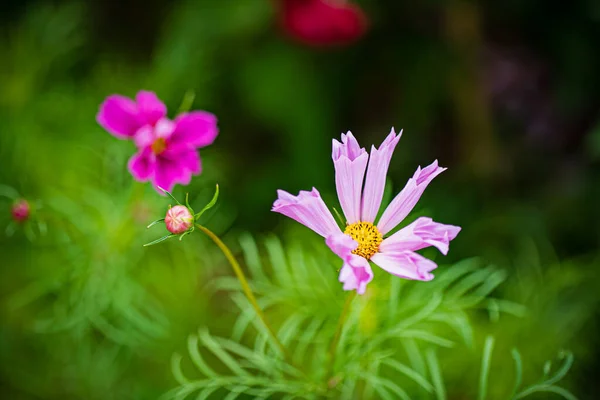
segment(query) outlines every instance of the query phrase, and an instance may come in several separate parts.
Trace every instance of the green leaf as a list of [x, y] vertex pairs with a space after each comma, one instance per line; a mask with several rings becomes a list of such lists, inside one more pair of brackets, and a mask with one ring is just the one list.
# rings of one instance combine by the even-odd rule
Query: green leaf
[[190, 229], [179, 236], [179, 241], [182, 241], [183, 237], [193, 232], [194, 231], [194, 227], [192, 226]]
[[17, 228], [17, 223], [11, 221], [7, 226], [5, 230], [5, 232], [6, 236], [10, 237], [11, 236], [16, 232]]
[[437, 335], [428, 332], [423, 330], [412, 329], [408, 329], [398, 333], [397, 337], [408, 338], [412, 338], [432, 343], [442, 347], [450, 348], [455, 346], [455, 342]]
[[515, 398], [518, 390], [521, 385], [522, 381], [522, 361], [521, 356], [519, 352], [516, 348], [512, 348], [511, 353], [512, 357], [515, 363], [515, 382], [514, 386], [513, 391], [510, 398]]
[[418, 311], [411, 316], [403, 320], [399, 323], [394, 325], [394, 330], [398, 332], [418, 323], [427, 317], [435, 311], [439, 307], [442, 302], [442, 297], [443, 297], [441, 293], [433, 293], [430, 300]]
[[13, 188], [5, 185], [0, 185], [0, 196], [3, 196], [13, 200], [15, 200], [19, 197], [19, 193]]
[[213, 369], [208, 366], [200, 354], [198, 345], [199, 341], [198, 336], [194, 335], [190, 335], [188, 338], [188, 352], [192, 361], [201, 373], [205, 376], [209, 378], [216, 378], [218, 375]]
[[383, 361], [383, 364], [387, 365], [399, 372], [405, 375], [411, 379], [418, 384], [429, 393], [433, 393], [433, 387], [426, 378], [413, 369], [395, 360], [390, 358]]
[[543, 369], [544, 377], [546, 377], [550, 374], [552, 366], [552, 362], [549, 360], [545, 362]]
[[209, 398], [211, 394], [218, 390], [219, 388], [219, 386], [215, 386], [213, 387], [209, 387], [204, 389], [200, 392], [196, 398], [196, 400], [205, 400]]
[[565, 362], [563, 364], [553, 377], [545, 381], [544, 384], [551, 385], [557, 382], [563, 378], [567, 374], [571, 367], [573, 363], [574, 358], [572, 352], [566, 352], [565, 354], [561, 354], [561, 358], [565, 358]]
[[248, 372], [241, 368], [234, 358], [229, 355], [219, 344], [217, 341], [213, 339], [206, 329], [200, 329], [198, 336], [204, 346], [208, 349], [236, 375], [240, 377], [249, 376]]
[[181, 204], [171, 193], [164, 189], [160, 187], [157, 187], [170, 197], [178, 204], [176, 205], [181, 205]]
[[435, 390], [437, 400], [445, 400], [446, 396], [444, 384], [439, 365], [436, 354], [434, 349], [429, 349], [426, 353], [426, 357], [432, 379]]
[[[192, 210], [192, 209], [189, 203], [189, 193], [186, 193], [185, 200], [186, 207], [190, 210]], [[192, 212], [193, 214], [193, 211]]]
[[164, 222], [165, 218], [161, 218], [161, 219], [156, 220], [150, 223], [147, 227], [148, 228], [149, 228], [161, 222]]
[[392, 183], [390, 179], [386, 179], [383, 196], [381, 202], [380, 208], [377, 214], [375, 221], [378, 221], [381, 216], [386, 209], [390, 202], [392, 201], [394, 193], [393, 192], [393, 187]]
[[176, 235], [170, 234], [156, 240], [149, 243], [142, 245], [145, 247], [146, 247], [157, 244], [170, 238]]
[[189, 383], [189, 381], [185, 376], [182, 371], [181, 366], [182, 357], [179, 353], [174, 353], [171, 359], [171, 367], [172, 373], [175, 379], [180, 385], [184, 385], [188, 383]]
[[335, 207], [333, 209], [335, 215], [338, 220], [339, 223], [342, 230], [345, 229], [346, 225], [346, 221], [345, 220]]
[[478, 400], [485, 400], [487, 393], [488, 378], [491, 360], [492, 353], [494, 345], [494, 339], [492, 336], [488, 336], [485, 341], [484, 347], [484, 351], [482, 359], [481, 370], [479, 382]]
[[182, 113], [187, 112], [191, 109], [193, 102], [195, 98], [195, 91], [191, 89], [185, 93], [179, 108], [178, 110], [178, 114]]
[[209, 203], [198, 213], [194, 216], [195, 220], [198, 220], [204, 212], [205, 212], [211, 208], [216, 204], [219, 194], [219, 186], [217, 183], [215, 193], [213, 197]]
[[544, 392], [557, 394], [568, 400], [578, 400], [577, 397], [567, 390], [563, 388], [555, 386], [536, 386], [529, 389], [526, 393], [524, 392], [515, 398], [521, 398], [533, 393], [544, 393]]
[[38, 220], [37, 223], [38, 229], [41, 235], [43, 236], [47, 234], [47, 225], [44, 221], [40, 220]]
[[411, 364], [413, 369], [418, 372], [422, 375], [426, 374], [425, 362], [415, 339], [406, 339], [402, 341], [402, 344]]
[[[406, 392], [396, 384], [390, 380], [373, 374], [368, 374], [366, 377], [370, 382], [377, 393], [385, 400], [401, 399], [406, 400], [410, 400], [410, 398]], [[390, 395], [389, 391], [393, 391], [394, 395]]]

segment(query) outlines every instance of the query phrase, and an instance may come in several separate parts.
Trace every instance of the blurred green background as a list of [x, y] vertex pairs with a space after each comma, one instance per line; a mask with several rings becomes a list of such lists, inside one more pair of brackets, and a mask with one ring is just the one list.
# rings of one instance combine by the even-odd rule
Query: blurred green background
[[[6, 399], [153, 399], [175, 386], [168, 361], [174, 351], [185, 351], [186, 336], [202, 325], [227, 336], [236, 314], [225, 293], [211, 289], [212, 278], [232, 273], [215, 246], [199, 234], [146, 249], [141, 245], [163, 234], [162, 228], [144, 229], [149, 222], [163, 216], [169, 201], [157, 195], [148, 184], [133, 183], [125, 165], [135, 146], [112, 137], [94, 122], [98, 106], [108, 94], [117, 93], [133, 97], [140, 88], [157, 92], [173, 117], [187, 90], [196, 93], [193, 107], [217, 114], [221, 132], [214, 145], [201, 150], [204, 171], [187, 187], [174, 190], [180, 199], [188, 191], [193, 205], [200, 208], [211, 198], [216, 182], [222, 187], [220, 201], [205, 222], [239, 254], [238, 236], [245, 231], [259, 238], [272, 233], [319, 248], [320, 240], [269, 209], [279, 188], [292, 192], [317, 187], [329, 205], [336, 204], [330, 141], [350, 129], [363, 146], [379, 145], [392, 126], [405, 131], [391, 164], [388, 178], [397, 193], [416, 168], [436, 159], [449, 169], [430, 185], [417, 210], [439, 221], [464, 227], [447, 257], [435, 260], [445, 264], [476, 256], [506, 271], [506, 280], [493, 294], [523, 305], [530, 311], [522, 318], [510, 316], [491, 323], [477, 313], [473, 319], [480, 353], [484, 335], [492, 329], [501, 349], [496, 387], [510, 386], [501, 373], [510, 362], [509, 348], [517, 346], [536, 372], [562, 348], [575, 352], [575, 364], [563, 384], [582, 400], [598, 398], [600, 280], [600, 206], [600, 3], [593, 1], [488, 1], [430, 0], [419, 3], [393, 0], [357, 1], [371, 21], [365, 36], [343, 47], [310, 47], [281, 32], [276, 0], [25, 1], [7, 0], [0, 7], [0, 184], [14, 188], [37, 208], [24, 225], [11, 222], [10, 199], [0, 198], [0, 228], [8, 230], [0, 236], [0, 394]], [[448, 379], [448, 399], [474, 398], [459, 382], [478, 383], [472, 360], [458, 352], [447, 354], [440, 363], [454, 371]]]

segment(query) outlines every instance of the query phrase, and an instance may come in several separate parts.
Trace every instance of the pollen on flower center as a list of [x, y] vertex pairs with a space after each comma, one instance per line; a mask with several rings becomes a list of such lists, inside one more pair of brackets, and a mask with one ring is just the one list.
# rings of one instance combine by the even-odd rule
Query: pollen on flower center
[[369, 222], [357, 222], [347, 226], [344, 233], [352, 237], [358, 243], [358, 247], [351, 252], [364, 258], [369, 259], [378, 252], [379, 246], [384, 238], [376, 226]]
[[166, 141], [164, 138], [160, 137], [161, 138], [158, 138], [152, 143], [151, 148], [152, 152], [156, 155], [158, 155], [165, 151], [166, 147]]

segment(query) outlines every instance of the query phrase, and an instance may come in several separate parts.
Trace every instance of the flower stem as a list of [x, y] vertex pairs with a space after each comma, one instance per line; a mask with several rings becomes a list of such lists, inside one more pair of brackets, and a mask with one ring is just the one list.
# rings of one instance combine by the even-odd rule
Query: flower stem
[[357, 292], [353, 291], [347, 295], [342, 311], [339, 318], [334, 336], [330, 345], [329, 352], [329, 365], [328, 372], [326, 375], [327, 379], [333, 379], [334, 366], [337, 346], [341, 337], [342, 332], [344, 324], [347, 318], [351, 308], [351, 304]]
[[239, 264], [228, 247], [220, 240], [220, 238], [207, 228], [196, 223], [196, 228], [200, 230], [213, 240], [214, 243], [220, 248], [232, 267], [242, 287], [242, 289], [258, 316], [268, 331], [273, 340], [281, 352], [285, 359], [289, 360], [288, 354], [284, 346], [279, 340], [271, 327], [267, 321], [265, 316], [256, 299], [249, 285], [244, 273]]

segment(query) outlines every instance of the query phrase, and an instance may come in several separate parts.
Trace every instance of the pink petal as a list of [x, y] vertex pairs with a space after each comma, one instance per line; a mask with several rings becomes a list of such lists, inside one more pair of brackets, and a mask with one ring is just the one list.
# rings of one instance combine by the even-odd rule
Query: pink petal
[[157, 157], [153, 182], [156, 190], [160, 193], [163, 191], [160, 188], [170, 192], [177, 183], [185, 185], [189, 184], [191, 180], [191, 172], [181, 164], [180, 160], [165, 158], [162, 154]]
[[336, 234], [328, 236], [326, 239], [326, 243], [334, 253], [344, 260], [346, 260], [350, 255], [352, 251], [358, 247], [358, 243], [348, 235], [340, 232]]
[[128, 164], [128, 168], [130, 172], [133, 176], [135, 180], [142, 182], [149, 180], [154, 172], [156, 162], [154, 154], [152, 153], [150, 149], [146, 148], [141, 150], [130, 158]]
[[387, 172], [393, 152], [400, 139], [402, 131], [397, 136], [393, 128], [390, 133], [378, 149], [373, 146], [370, 153], [368, 166], [362, 200], [362, 206], [361, 221], [374, 222], [382, 200], [385, 186]]
[[411, 251], [415, 251], [423, 242], [422, 238], [415, 234], [414, 230], [416, 221], [383, 240], [379, 247], [379, 252], [392, 252]]
[[352, 254], [344, 263], [340, 271], [339, 277], [339, 281], [343, 283], [343, 290], [356, 290], [358, 294], [365, 294], [367, 284], [373, 279], [373, 273], [368, 261], [365, 258]]
[[336, 185], [339, 201], [347, 221], [350, 224], [360, 221], [361, 207], [361, 195], [364, 177], [368, 159], [368, 155], [364, 148], [360, 148], [359, 144], [350, 132], [346, 135], [342, 135], [342, 144], [334, 139], [333, 142], [332, 157], [334, 162]]
[[326, 237], [341, 232], [332, 215], [320, 196], [319, 192], [314, 187], [311, 192], [305, 191], [300, 191], [298, 196], [294, 196], [282, 190], [277, 190], [278, 198], [273, 204], [272, 211], [280, 213], [289, 217], [306, 226], [325, 238]]
[[201, 160], [197, 150], [188, 150], [190, 151], [182, 152], [179, 156], [179, 161], [181, 166], [185, 168], [195, 175], [200, 174], [202, 170], [201, 165]]
[[[174, 122], [166, 118], [162, 118], [155, 123], [155, 125], [144, 125], [134, 134], [134, 142], [138, 148], [144, 148], [152, 145], [156, 139], [160, 138], [167, 139], [171, 136], [175, 126]], [[170, 148], [176, 147], [171, 144]]]
[[403, 189], [391, 202], [383, 214], [377, 225], [378, 229], [384, 235], [398, 225], [412, 210], [420, 198], [428, 184], [438, 175], [446, 169], [438, 166], [437, 160], [423, 170], [419, 167], [411, 179], [407, 183]]
[[370, 259], [379, 267], [392, 274], [402, 278], [415, 280], [428, 281], [435, 277], [429, 272], [438, 267], [434, 262], [418, 254], [411, 251], [404, 251], [402, 252], [383, 252], [377, 253]]
[[348, 131], [347, 134], [341, 134], [341, 143], [334, 139], [332, 141], [332, 158], [335, 160], [343, 156], [347, 157], [352, 161], [354, 160], [366, 152], [364, 148], [361, 148], [356, 139], [350, 131]]
[[170, 139], [170, 143], [175, 146], [192, 148], [204, 147], [212, 144], [218, 134], [217, 119], [215, 115], [204, 111], [193, 111], [195, 112], [186, 113], [179, 115], [175, 120], [175, 128]]
[[170, 120], [167, 118], [162, 118], [156, 122], [154, 128], [154, 132], [157, 138], [162, 138], [166, 139], [171, 137], [176, 127], [175, 122]]
[[433, 246], [437, 248], [445, 255], [449, 252], [449, 242], [457, 236], [461, 228], [457, 226], [447, 225], [435, 222], [431, 218], [423, 217], [419, 217], [416, 221], [390, 236], [383, 241], [380, 246], [380, 251], [384, 253], [392, 251], [396, 252], [408, 250], [415, 251], [426, 247]]
[[139, 117], [146, 123], [152, 125], [156, 124], [156, 122], [165, 117], [167, 113], [167, 108], [158, 98], [154, 92], [146, 91], [139, 91], [136, 96], [136, 101], [139, 112]]
[[99, 112], [96, 117], [98, 123], [111, 134], [120, 139], [127, 139], [133, 137], [137, 130], [144, 125], [144, 121], [139, 118], [138, 107], [135, 102], [128, 98], [120, 95], [110, 95], [100, 106]]
[[135, 145], [140, 149], [151, 146], [155, 139], [155, 135], [153, 127], [149, 125], [145, 125], [138, 129], [133, 138]]

